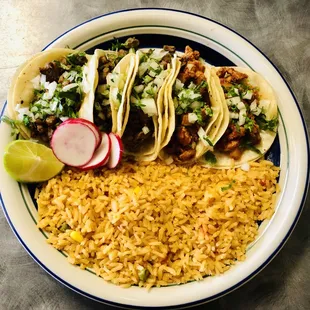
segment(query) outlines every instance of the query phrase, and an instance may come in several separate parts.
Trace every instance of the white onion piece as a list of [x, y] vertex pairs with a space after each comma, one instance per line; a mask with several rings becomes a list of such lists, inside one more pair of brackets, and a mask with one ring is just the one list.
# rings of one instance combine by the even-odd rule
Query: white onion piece
[[205, 140], [206, 134], [205, 130], [201, 127], [200, 127], [197, 133], [200, 139], [204, 145], [208, 147], [210, 146], [208, 142]]
[[239, 97], [234, 97], [227, 99], [226, 98], [226, 102], [228, 106], [233, 105], [237, 105], [240, 101], [240, 97], [238, 96]]
[[251, 111], [256, 111], [257, 107], [257, 101], [255, 100], [251, 103], [250, 108]]
[[176, 90], [181, 90], [183, 88], [184, 84], [178, 79], [176, 79], [175, 84], [174, 86]]
[[[54, 94], [57, 87], [57, 84], [54, 80], [53, 82], [48, 84], [46, 88], [48, 91], [49, 92], [45, 92], [42, 97], [43, 100], [50, 99], [52, 98]], [[47, 84], [47, 83], [48, 82], [44, 83]]]
[[246, 109], [242, 109], [241, 111], [240, 109], [239, 115], [239, 119], [238, 124], [241, 126], [245, 124], [246, 116]]
[[253, 94], [253, 92], [249, 90], [248, 90], [244, 96], [243, 94], [243, 99], [251, 100], [250, 99], [252, 98]]
[[149, 116], [153, 116], [158, 114], [157, 111], [157, 109], [155, 101], [153, 98], [145, 98], [141, 99], [141, 105], [144, 105], [140, 108], [142, 108], [143, 112]]
[[246, 108], [245, 104], [241, 101], [237, 104], [237, 106], [240, 111], [246, 109]]
[[138, 68], [138, 73], [139, 77], [142, 77], [148, 69], [149, 68], [149, 64], [146, 62], [144, 62], [140, 64]]
[[66, 92], [71, 89], [76, 87], [79, 85], [76, 83], [72, 83], [67, 85], [66, 85], [61, 89], [65, 92]]
[[239, 117], [239, 113], [235, 112], [230, 112], [229, 115], [230, 115], [230, 119], [238, 119]]
[[157, 51], [159, 50], [154, 50], [152, 54], [150, 56], [151, 59], [154, 59], [160, 61], [163, 57], [169, 53], [168, 51], [163, 50]]
[[32, 83], [34, 88], [37, 89], [39, 89], [40, 77], [40, 75], [37, 75], [36, 77], [31, 80], [31, 84]]
[[250, 166], [248, 162], [245, 163], [240, 166], [240, 168], [244, 171], [249, 171], [250, 170]]
[[141, 93], [144, 89], [144, 85], [138, 85], [134, 87], [134, 89], [136, 92], [137, 93]]
[[257, 116], [262, 112], [262, 109], [258, 107], [257, 108], [255, 111], [252, 111], [253, 114]]
[[188, 113], [188, 122], [191, 123], [195, 123], [198, 119], [197, 115], [194, 113]]
[[146, 126], [145, 125], [142, 129], [142, 130], [145, 135], [149, 133], [150, 131], [150, 129]]
[[42, 74], [40, 76], [40, 84], [43, 85], [45, 84], [46, 80], [46, 75]]

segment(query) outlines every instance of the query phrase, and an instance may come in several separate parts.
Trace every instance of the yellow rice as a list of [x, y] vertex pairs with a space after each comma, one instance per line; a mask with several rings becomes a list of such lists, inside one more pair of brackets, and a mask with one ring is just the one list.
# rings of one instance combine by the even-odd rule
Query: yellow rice
[[200, 280], [205, 276], [221, 274], [230, 268], [235, 262], [244, 260], [247, 246], [256, 238], [258, 231], [258, 222], [272, 217], [278, 188], [276, 180], [280, 170], [270, 162], [264, 160], [260, 162], [251, 163], [249, 172], [240, 169], [220, 170], [202, 168], [196, 165], [189, 167], [171, 165], [167, 166], [157, 162], [147, 163], [132, 163], [125, 162], [116, 169], [84, 172], [67, 169], [60, 175], [48, 181], [40, 190], [37, 198], [39, 218], [38, 227], [49, 233], [48, 242], [56, 248], [67, 253], [69, 262], [78, 265], [82, 268], [91, 268], [105, 280], [124, 287], [135, 285], [150, 287]]

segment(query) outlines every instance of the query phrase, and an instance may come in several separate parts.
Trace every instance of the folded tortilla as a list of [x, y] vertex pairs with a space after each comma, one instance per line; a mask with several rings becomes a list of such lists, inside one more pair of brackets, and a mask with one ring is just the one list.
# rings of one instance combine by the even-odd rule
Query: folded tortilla
[[[192, 106], [198, 102], [193, 102], [184, 107], [185, 110], [180, 112], [180, 105], [182, 108], [182, 90], [186, 96], [186, 91], [191, 96], [195, 96], [199, 97], [199, 85], [192, 81], [189, 85], [185, 86], [181, 84], [178, 78], [182, 76], [181, 63], [178, 64], [174, 77], [166, 88], [165, 99], [165, 104], [168, 108], [169, 124], [161, 143], [159, 157], [168, 163], [177, 162], [185, 164], [191, 163], [197, 160], [210, 146], [215, 144], [218, 140], [223, 131], [223, 128], [228, 125], [228, 115], [225, 111], [227, 108], [220, 99], [214, 78], [211, 71], [210, 66], [202, 59], [192, 61], [199, 61], [200, 67], [204, 68], [204, 72], [200, 71], [204, 76], [204, 81], [207, 83], [203, 87], [208, 89], [209, 107], [203, 98], [199, 98], [200, 106], [198, 110]], [[180, 142], [178, 137], [181, 126], [185, 131], [190, 132], [192, 136], [199, 136], [198, 141], [191, 141], [189, 145], [185, 145]], [[199, 110], [202, 110], [208, 106], [211, 115], [205, 120], [206, 124], [202, 125], [198, 125], [198, 120], [195, 113], [199, 114]], [[183, 124], [183, 118], [181, 123], [176, 121], [180, 116], [190, 118], [192, 123]], [[196, 68], [192, 68], [192, 63], [186, 64], [186, 56], [184, 66], [188, 66], [188, 71], [196, 73]], [[193, 155], [187, 159], [183, 156], [187, 150]], [[192, 49], [186, 46], [186, 53], [193, 53]], [[178, 96], [173, 96], [174, 91], [178, 87]], [[193, 134], [190, 128], [195, 128]], [[191, 93], [192, 88], [195, 92]], [[179, 54], [183, 56], [185, 54]]]
[[[61, 62], [63, 58], [71, 54], [77, 54], [81, 52], [65, 48], [53, 48], [46, 51], [41, 52], [35, 55], [25, 63], [19, 67], [12, 81], [8, 96], [8, 109], [10, 118], [21, 122], [18, 125], [22, 137], [26, 139], [34, 138], [40, 140], [40, 137], [34, 137], [29, 126], [23, 121], [23, 117], [26, 115], [31, 122], [35, 123], [36, 119], [41, 117], [44, 122], [44, 117], [51, 116], [55, 116], [56, 118], [56, 108], [59, 103], [51, 104], [51, 108], [45, 116], [39, 114], [40, 111], [30, 113], [29, 108], [35, 97], [35, 91], [44, 91], [44, 85], [53, 84], [48, 82], [48, 80], [40, 80], [40, 69], [52, 62]], [[85, 54], [86, 61], [81, 68], [81, 79], [80, 86], [82, 90], [81, 99], [79, 106], [79, 110], [75, 111], [72, 107], [72, 112], [77, 116], [80, 109], [89, 103], [90, 99], [92, 78], [90, 70], [90, 65], [92, 58], [92, 56]], [[46, 93], [55, 93], [55, 89], [50, 88], [45, 90]], [[47, 99], [42, 101], [42, 107], [46, 106]], [[59, 87], [60, 83], [55, 81]], [[67, 70], [62, 69], [64, 73]], [[53, 110], [55, 107], [55, 113]], [[59, 115], [57, 117], [59, 120]]]
[[[263, 156], [270, 148], [277, 134], [278, 118], [277, 102], [275, 94], [270, 84], [259, 74], [247, 68], [237, 67], [229, 67], [234, 69], [239, 73], [249, 76], [244, 79], [242, 83], [246, 83], [252, 87], [249, 91], [248, 95], [243, 93], [241, 102], [245, 103], [245, 109], [242, 103], [237, 102], [240, 97], [240, 93], [237, 89], [235, 94], [229, 95], [229, 98], [225, 98], [224, 88], [227, 95], [228, 93], [226, 89], [230, 89], [230, 92], [234, 93], [234, 88], [238, 83], [232, 82], [232, 86], [226, 87], [225, 78], [221, 80], [217, 74], [222, 67], [211, 69], [217, 88], [217, 91], [224, 105], [228, 107], [225, 113], [228, 113], [229, 125], [221, 129], [222, 133], [219, 137], [218, 144], [212, 149], [206, 150], [213, 153], [216, 160], [211, 163], [202, 156], [201, 161], [206, 167], [221, 168], [227, 168], [238, 167], [245, 163], [256, 160]], [[245, 132], [245, 137], [239, 138], [242, 155], [238, 158], [233, 158], [228, 151], [224, 152], [222, 148], [234, 139], [228, 140], [229, 135], [233, 132], [228, 128], [233, 124], [240, 128], [238, 132]], [[259, 127], [260, 142], [252, 145], [247, 137], [251, 134], [251, 130], [257, 130]], [[253, 97], [253, 92], [257, 92], [257, 95]], [[235, 113], [239, 113], [239, 118], [234, 119], [238, 115]], [[242, 111], [246, 111], [242, 116]], [[253, 117], [255, 122], [251, 122]], [[242, 117], [247, 118], [242, 120]]]

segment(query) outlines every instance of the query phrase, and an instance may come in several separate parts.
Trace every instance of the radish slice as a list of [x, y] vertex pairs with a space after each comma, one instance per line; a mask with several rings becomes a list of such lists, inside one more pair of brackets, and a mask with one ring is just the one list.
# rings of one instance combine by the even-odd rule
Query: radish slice
[[122, 157], [123, 149], [123, 145], [121, 140], [119, 136], [113, 133], [111, 133], [109, 134], [111, 141], [111, 151], [110, 155], [109, 160], [107, 163], [108, 168], [112, 168], [111, 169], [116, 167], [120, 161]]
[[75, 167], [83, 166], [87, 164], [92, 158], [95, 150], [97, 141], [95, 135], [90, 127], [80, 122], [67, 122], [58, 127], [54, 132], [51, 140], [51, 144], [52, 150], [55, 156], [62, 162], [67, 165]]
[[82, 123], [89, 127], [94, 133], [96, 137], [97, 144], [96, 147], [100, 147], [99, 146], [101, 142], [101, 133], [95, 124], [85, 119], [81, 118], [69, 118], [60, 125], [62, 125], [66, 123]]
[[111, 149], [111, 140], [108, 134], [104, 133], [102, 135], [101, 143], [97, 149], [96, 150], [91, 160], [84, 166], [80, 167], [80, 169], [85, 170], [94, 169], [104, 165], [107, 161], [108, 161]]

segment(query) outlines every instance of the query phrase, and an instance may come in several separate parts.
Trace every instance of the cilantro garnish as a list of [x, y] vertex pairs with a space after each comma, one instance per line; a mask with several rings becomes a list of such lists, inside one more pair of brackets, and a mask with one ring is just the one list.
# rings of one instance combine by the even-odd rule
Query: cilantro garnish
[[240, 144], [240, 148], [243, 149], [250, 150], [255, 152], [261, 155], [262, 154], [260, 150], [254, 146], [251, 142], [247, 140], [243, 140]]
[[278, 117], [275, 118], [269, 121], [265, 119], [264, 115], [260, 114], [262, 115], [260, 115], [256, 117], [256, 121], [258, 124], [260, 128], [260, 129], [265, 130], [275, 131], [278, 125]]
[[1, 117], [1, 121], [11, 126], [12, 131], [11, 132], [11, 136], [18, 134], [19, 134], [19, 131], [18, 126], [21, 122], [16, 120], [12, 120], [12, 119], [4, 115], [4, 116]]
[[246, 117], [244, 127], [245, 129], [250, 131], [251, 132], [254, 126], [254, 120], [250, 119], [252, 118]]
[[206, 135], [203, 139], [211, 146], [213, 147], [214, 145], [210, 139], [209, 139]]
[[214, 152], [213, 154], [210, 150], [208, 151], [204, 154], [204, 156], [205, 160], [211, 165], [215, 165], [217, 162], [217, 160], [214, 154]]
[[221, 191], [225, 191], [231, 189], [233, 184], [237, 181], [233, 180], [232, 181], [232, 182], [226, 186], [222, 187], [221, 186]]

